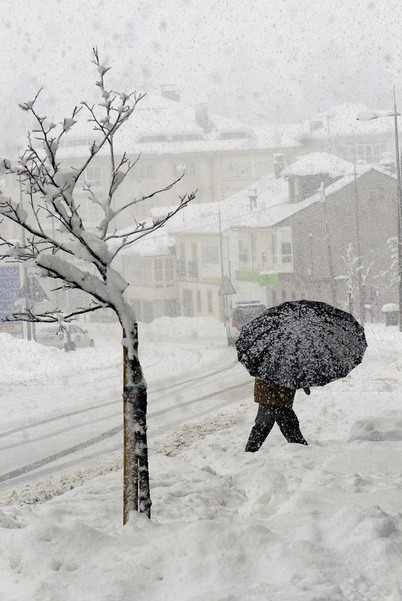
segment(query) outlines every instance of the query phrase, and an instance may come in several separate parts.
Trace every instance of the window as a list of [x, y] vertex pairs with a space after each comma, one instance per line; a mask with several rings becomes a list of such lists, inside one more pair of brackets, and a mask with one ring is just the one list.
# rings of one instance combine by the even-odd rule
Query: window
[[163, 260], [161, 259], [155, 259], [154, 262], [154, 274], [155, 286], [158, 287], [163, 287]]
[[152, 277], [151, 264], [149, 260], [145, 259], [140, 262], [140, 266], [141, 268], [139, 272], [142, 279], [143, 284], [147, 286], [152, 286]]
[[141, 159], [135, 169], [135, 171], [137, 179], [142, 180], [147, 180], [154, 179], [155, 177], [155, 169], [153, 164], [151, 163], [143, 163], [142, 164]]
[[187, 317], [192, 317], [193, 315], [193, 294], [192, 290], [185, 289], [187, 290], [183, 290], [183, 315]]
[[209, 290], [207, 292], [207, 299], [208, 313], [212, 313], [213, 311], [212, 296], [212, 292], [213, 291]]
[[153, 285], [153, 280], [152, 265], [150, 259], [146, 258], [136, 257], [128, 257], [124, 263], [125, 272], [126, 276], [130, 283], [142, 286], [148, 287]]
[[292, 261], [292, 246], [290, 242], [285, 242], [283, 243], [282, 244], [282, 263], [291, 263]]
[[165, 259], [165, 285], [169, 287], [174, 285], [174, 264], [173, 259], [169, 258], [170, 259]]
[[252, 264], [254, 267], [256, 263], [256, 235], [257, 234], [253, 233], [251, 234], [250, 235], [251, 254], [251, 258]]
[[178, 277], [185, 277], [186, 275], [185, 251], [185, 244], [182, 242], [180, 242], [179, 247], [179, 258], [176, 262], [176, 272]]
[[86, 185], [90, 187], [93, 191], [98, 190], [102, 188], [102, 170], [100, 166], [94, 164], [90, 164], [85, 171], [84, 177], [84, 181]]
[[239, 260], [240, 266], [244, 267], [247, 266], [249, 258], [248, 251], [248, 249], [245, 244], [244, 240], [239, 239], [238, 243], [239, 255]]
[[242, 139], [247, 139], [252, 137], [252, 133], [245, 131], [225, 131], [227, 132], [222, 132], [219, 137], [219, 139], [223, 140]]
[[224, 163], [223, 168], [224, 172], [224, 176], [229, 178], [234, 177], [246, 177], [253, 176], [255, 170], [253, 161], [250, 159], [232, 159], [234, 160], [229, 160]]
[[188, 277], [191, 278], [195, 279], [198, 278], [198, 269], [197, 262], [195, 261], [188, 261], [187, 264]]
[[200, 134], [175, 134], [171, 136], [171, 141], [173, 142], [178, 141], [182, 142], [183, 141], [196, 141], [203, 140], [203, 136]]
[[178, 259], [176, 262], [176, 272], [178, 277], [185, 277], [186, 275], [186, 268], [185, 261], [181, 259]]
[[360, 159], [369, 162], [379, 163], [384, 152], [387, 152], [387, 142], [378, 142], [374, 143], [368, 142], [356, 142], [345, 144], [342, 146], [337, 146], [337, 154], [352, 162], [357, 159]]
[[197, 308], [197, 312], [200, 313], [202, 308], [201, 301], [201, 293], [198, 289], [196, 295]]
[[277, 247], [276, 234], [273, 234], [271, 239], [271, 243], [272, 259], [273, 266], [276, 266], [277, 264]]
[[139, 138], [138, 142], [143, 143], [167, 142], [169, 141], [168, 136], [164, 135], [149, 135], [147, 136], [143, 136]]
[[285, 302], [286, 300], [286, 292], [287, 291], [283, 290], [281, 292], [281, 298], [282, 302]]
[[204, 265], [209, 264], [219, 264], [220, 260], [220, 255], [219, 248], [218, 244], [214, 243], [203, 243], [201, 247], [201, 252], [202, 262]]
[[164, 301], [164, 315], [170, 316], [171, 317], [175, 317], [179, 315], [179, 311], [178, 304], [177, 300], [173, 299], [168, 299]]
[[187, 266], [188, 274], [189, 278], [197, 278], [198, 276], [198, 253], [197, 244], [192, 242], [191, 247], [191, 254], [192, 260], [187, 262]]

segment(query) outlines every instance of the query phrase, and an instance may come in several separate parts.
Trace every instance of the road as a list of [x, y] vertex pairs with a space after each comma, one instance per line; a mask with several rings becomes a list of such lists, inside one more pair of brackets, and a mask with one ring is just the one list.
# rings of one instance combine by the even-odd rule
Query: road
[[[92, 399], [85, 407], [64, 411], [10, 427], [0, 433], [0, 495], [6, 494], [14, 488], [32, 484], [50, 476], [66, 475], [70, 471], [83, 468], [89, 462], [107, 455], [122, 448], [122, 403], [120, 398], [114, 398], [110, 394], [113, 385], [115, 394], [116, 375], [114, 370], [104, 370], [92, 385], [94, 389]], [[240, 367], [233, 354], [228, 351], [221, 366], [203, 365], [199, 373], [190, 372], [185, 376], [166, 377], [162, 379], [154, 379], [149, 383], [148, 396], [148, 423], [150, 440], [160, 437], [186, 421], [191, 421], [231, 405], [239, 404], [237, 400], [226, 393], [250, 382], [244, 370]], [[84, 382], [76, 378], [68, 388], [43, 391], [43, 394], [51, 398], [63, 394], [72, 396], [79, 395]], [[27, 390], [26, 402], [38, 392]], [[193, 344], [190, 352], [194, 352]]]

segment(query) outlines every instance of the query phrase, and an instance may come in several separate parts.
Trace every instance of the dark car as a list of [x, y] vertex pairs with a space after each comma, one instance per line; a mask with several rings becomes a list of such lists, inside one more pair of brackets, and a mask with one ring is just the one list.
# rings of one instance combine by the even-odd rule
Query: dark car
[[244, 325], [266, 310], [267, 308], [264, 304], [258, 301], [245, 302], [237, 303], [233, 309], [232, 316], [229, 322], [229, 333], [228, 344], [233, 345], [238, 337], [241, 329]]

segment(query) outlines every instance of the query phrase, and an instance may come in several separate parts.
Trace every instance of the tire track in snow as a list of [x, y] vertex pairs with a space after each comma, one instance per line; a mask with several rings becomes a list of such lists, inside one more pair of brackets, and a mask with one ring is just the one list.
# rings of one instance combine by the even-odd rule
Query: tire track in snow
[[[21, 432], [56, 421], [97, 410], [101, 408], [116, 404], [122, 401], [120, 398], [110, 401], [81, 409], [80, 409], [43, 419], [36, 422], [15, 428], [4, 432], [0, 432], [0, 439], [16, 433]], [[174, 383], [165, 385], [162, 387], [151, 391], [153, 394], [166, 391], [175, 388], [179, 388], [188, 384], [203, 380], [205, 380], [205, 375], [201, 375]], [[216, 375], [232, 369], [239, 362], [235, 361], [227, 366], [218, 370], [208, 373], [208, 376]]]
[[[5, 474], [0, 475], [0, 482], [9, 481], [67, 456], [112, 437], [121, 432], [123, 428], [122, 423], [120, 425], [102, 433], [90, 439], [41, 459], [11, 471]], [[183, 403], [153, 412], [148, 414], [148, 418], [165, 414], [183, 407], [195, 404], [214, 397], [220, 394], [249, 385], [249, 381], [245, 384], [240, 384], [230, 387], [226, 387], [223, 389]], [[204, 410], [190, 417], [192, 419], [198, 418], [212, 412], [209, 410]], [[227, 400], [214, 407], [214, 411], [221, 409], [231, 403], [231, 400]], [[172, 423], [169, 427], [175, 427], [181, 420]]]

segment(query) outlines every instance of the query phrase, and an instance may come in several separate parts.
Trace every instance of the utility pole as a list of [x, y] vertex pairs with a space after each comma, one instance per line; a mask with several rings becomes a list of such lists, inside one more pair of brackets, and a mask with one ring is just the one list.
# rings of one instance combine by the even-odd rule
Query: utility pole
[[401, 114], [397, 109], [395, 87], [394, 85], [393, 92], [393, 102], [394, 106], [393, 111], [377, 111], [366, 113], [360, 113], [357, 117], [358, 120], [369, 120], [393, 116], [394, 120], [395, 153], [397, 184], [397, 234], [398, 256], [398, 291], [399, 313], [399, 331], [402, 331], [402, 192], [401, 175], [399, 138], [398, 125], [398, 118]]
[[[222, 287], [224, 282], [224, 275], [223, 252], [223, 240], [221, 222], [221, 216], [220, 205], [218, 210], [219, 232], [220, 254], [221, 277]], [[221, 296], [223, 296], [223, 317], [228, 341], [229, 339], [228, 319], [227, 304], [227, 295], [225, 294]]]
[[356, 161], [354, 163], [354, 187], [355, 197], [354, 210], [355, 214], [356, 236], [356, 248], [358, 257], [357, 274], [357, 278], [359, 297], [359, 310], [361, 323], [364, 324], [365, 320], [365, 293], [363, 284], [362, 279], [362, 267], [363, 269], [362, 260], [360, 238], [359, 208], [359, 202], [357, 182]]
[[331, 245], [329, 225], [327, 206], [325, 192], [324, 184], [322, 182], [321, 187], [321, 199], [323, 203], [324, 207], [325, 224], [327, 245], [328, 265], [330, 280], [330, 286], [332, 303], [335, 307], [337, 302], [336, 293], [336, 284], [334, 276], [333, 261], [332, 249]]
[[397, 230], [398, 234], [397, 240], [398, 248], [398, 279], [399, 277], [398, 288], [399, 314], [399, 331], [402, 332], [402, 190], [401, 177], [400, 154], [398, 124], [398, 117], [400, 114], [397, 110], [395, 88], [393, 88], [394, 110], [394, 115], [395, 146], [396, 160], [397, 182], [398, 203], [397, 212], [398, 226]]

